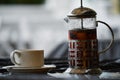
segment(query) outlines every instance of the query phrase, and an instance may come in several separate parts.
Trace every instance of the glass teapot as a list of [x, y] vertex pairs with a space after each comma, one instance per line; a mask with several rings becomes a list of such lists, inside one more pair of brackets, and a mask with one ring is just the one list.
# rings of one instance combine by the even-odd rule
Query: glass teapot
[[[109, 49], [112, 45], [114, 41], [114, 35], [112, 30], [110, 26], [106, 23], [102, 21], [96, 21], [96, 12], [93, 10], [89, 8], [83, 7], [79, 7], [81, 8], [77, 8], [73, 10], [71, 15], [67, 15], [69, 16], [64, 20], [68, 23], [68, 30], [69, 28], [68, 32], [69, 46], [68, 52], [69, 51], [68, 57], [69, 61], [69, 67], [66, 71], [66, 72], [73, 73], [94, 73], [96, 74], [101, 73], [101, 69], [99, 67], [99, 54], [102, 53], [103, 53]], [[110, 43], [107, 48], [99, 52], [98, 49], [97, 31], [98, 24], [99, 23], [101, 23], [106, 25], [109, 29], [111, 31], [112, 39]]]

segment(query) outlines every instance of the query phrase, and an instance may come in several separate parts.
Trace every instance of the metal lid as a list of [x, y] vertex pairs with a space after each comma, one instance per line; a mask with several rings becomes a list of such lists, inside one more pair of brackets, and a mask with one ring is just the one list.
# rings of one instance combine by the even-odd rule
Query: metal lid
[[96, 15], [97, 13], [93, 10], [89, 8], [85, 7], [81, 7], [74, 9], [71, 14], [72, 15], [68, 15], [68, 17], [73, 18], [89, 18], [96, 17]]

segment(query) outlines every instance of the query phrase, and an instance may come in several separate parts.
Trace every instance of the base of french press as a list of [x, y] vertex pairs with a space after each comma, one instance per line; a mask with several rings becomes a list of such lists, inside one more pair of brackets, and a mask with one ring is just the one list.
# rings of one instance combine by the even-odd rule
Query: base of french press
[[65, 73], [76, 74], [85, 74], [86, 69], [73, 68], [68, 68], [65, 72]]
[[68, 68], [65, 72], [65, 73], [76, 74], [89, 74], [98, 75], [102, 73], [102, 70], [99, 68], [89, 69], [85, 69], [73, 68]]
[[86, 72], [88, 74], [101, 74], [102, 72], [103, 71], [99, 68], [95, 68], [91, 69], [87, 69]]

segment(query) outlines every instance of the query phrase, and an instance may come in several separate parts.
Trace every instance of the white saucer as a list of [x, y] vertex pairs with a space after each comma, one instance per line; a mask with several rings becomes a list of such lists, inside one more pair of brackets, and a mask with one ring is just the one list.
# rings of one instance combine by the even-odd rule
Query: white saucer
[[53, 65], [45, 65], [42, 67], [17, 67], [13, 65], [14, 66], [5, 66], [1, 68], [7, 69], [9, 72], [16, 73], [45, 73], [49, 71], [51, 69], [53, 69], [57, 66]]

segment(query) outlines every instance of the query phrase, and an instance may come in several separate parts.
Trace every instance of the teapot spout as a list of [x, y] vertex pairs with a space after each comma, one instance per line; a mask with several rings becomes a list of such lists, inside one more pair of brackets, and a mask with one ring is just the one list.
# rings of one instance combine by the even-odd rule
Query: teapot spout
[[69, 23], [69, 20], [67, 16], [65, 19], [64, 17], [64, 21], [67, 23]]

